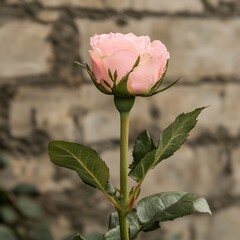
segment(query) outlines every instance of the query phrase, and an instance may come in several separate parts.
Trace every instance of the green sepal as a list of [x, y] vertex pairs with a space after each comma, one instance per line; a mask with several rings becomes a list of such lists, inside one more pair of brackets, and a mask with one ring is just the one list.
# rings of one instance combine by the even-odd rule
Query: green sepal
[[114, 103], [116, 108], [119, 112], [120, 113], [129, 113], [131, 110], [135, 102], [135, 98], [134, 96], [128, 97], [122, 97], [114, 96]]
[[154, 95], [167, 89], [168, 88], [172, 87], [178, 80], [171, 84], [167, 87], [163, 89], [159, 89], [163, 82], [165, 78], [165, 74], [166, 75], [169, 63], [169, 59], [168, 58], [166, 65], [166, 66], [163, 73], [161, 77], [149, 91], [145, 93], [141, 94], [139, 94], [139, 96], [148, 97]]
[[98, 82], [93, 72], [87, 63], [83, 64], [78, 62], [74, 62], [86, 70], [95, 86], [102, 92], [105, 94], [110, 95], [114, 95], [120, 97], [140, 96], [145, 97], [151, 96], [163, 91], [164, 91], [176, 84], [179, 80], [179, 79], [174, 82], [166, 87], [162, 89], [159, 89], [165, 77], [168, 67], [169, 60], [167, 60], [166, 66], [164, 70], [164, 72], [159, 80], [148, 92], [139, 94], [133, 94], [130, 92], [128, 90], [127, 84], [129, 76], [139, 64], [140, 62], [140, 56], [138, 56], [138, 57], [134, 64], [132, 68], [118, 83], [119, 84], [116, 83], [117, 79], [117, 70], [113, 71], [115, 72], [113, 74], [108, 68], [108, 75], [111, 80], [113, 83], [112, 85], [110, 84], [104, 79], [101, 81], [105, 84], [107, 88], [108, 88], [112, 90], [108, 90], [99, 83]]
[[156, 221], [160, 222], [172, 220], [181, 217], [191, 214], [195, 212], [203, 213], [207, 213], [212, 214], [206, 200], [202, 198], [197, 197], [195, 194], [183, 192], [165, 192], [163, 193], [155, 194], [144, 198], [140, 200], [136, 207], [137, 211], [137, 215], [141, 224], [146, 224], [155, 223]]
[[135, 96], [135, 94], [133, 94], [128, 91], [127, 84], [129, 76], [139, 64], [140, 60], [140, 55], [135, 62], [131, 70], [120, 80], [118, 84], [117, 84], [115, 80], [112, 89], [114, 95], [120, 97], [126, 97]]
[[86, 70], [90, 77], [92, 81], [98, 90], [99, 90], [103, 93], [108, 95], [112, 95], [112, 93], [106, 90], [102, 85], [98, 83], [96, 78], [94, 74], [87, 63], [83, 64], [75, 61], [76, 65], [77, 64]]
[[179, 78], [176, 80], [175, 81], [164, 88], [163, 89], [159, 89], [159, 90], [154, 92], [153, 95], [157, 94], [166, 90], [170, 88], [176, 84], [178, 83], [178, 81], [182, 78]]
[[172, 124], [165, 129], [160, 136], [159, 144], [156, 149], [146, 154], [135, 166], [128, 175], [136, 181], [139, 182], [143, 181], [143, 180], [150, 169], [154, 168], [157, 164], [163, 160], [168, 158], [174, 154], [186, 140], [188, 136], [190, 131], [193, 129], [197, 122], [197, 117], [205, 107], [204, 107], [193, 110], [195, 111], [184, 114], [179, 115]]
[[49, 156], [51, 161], [55, 164], [76, 171], [79, 176], [83, 181], [85, 183], [93, 187], [97, 188], [103, 192], [106, 192], [107, 188], [107, 185], [109, 177], [109, 170], [106, 164], [100, 157], [96, 151], [90, 148], [80, 144], [61, 141], [52, 141], [49, 145]]
[[157, 149], [156, 148], [155, 144], [153, 140], [150, 136], [147, 130], [145, 130], [139, 134], [136, 141], [135, 142], [133, 149], [132, 156], [133, 154], [133, 161], [129, 167], [130, 169], [134, 168], [141, 159], [149, 152], [155, 149]]
[[169, 59], [168, 58], [166, 65], [166, 66], [163, 73], [161, 77], [151, 89], [148, 94], [148, 97], [150, 94], [150, 96], [155, 94], [156, 91], [158, 91], [163, 82], [164, 79], [168, 68], [169, 63]]

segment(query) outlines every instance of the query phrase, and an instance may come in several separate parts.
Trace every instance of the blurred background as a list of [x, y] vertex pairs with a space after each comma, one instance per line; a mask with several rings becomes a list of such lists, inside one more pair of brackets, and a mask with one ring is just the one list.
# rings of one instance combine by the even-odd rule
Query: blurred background
[[[157, 140], [161, 130], [168, 126], [178, 114], [203, 106], [209, 106], [200, 117], [198, 124], [185, 144], [174, 156], [159, 165], [147, 178], [142, 190], [142, 196], [164, 191], [188, 191], [196, 193], [207, 198], [213, 212], [213, 216], [195, 215], [162, 224], [161, 229], [153, 233], [144, 234], [138, 239], [165, 240], [238, 240], [240, 235], [240, 107], [240, 0], [234, 0], [0, 0], [0, 187], [0, 240], [62, 240], [74, 233], [106, 232], [109, 214], [113, 209], [98, 191], [85, 186], [74, 172], [54, 166], [49, 160], [47, 154], [47, 143], [54, 139], [78, 142], [95, 148], [107, 163], [112, 172], [112, 180], [118, 187], [118, 148], [119, 140], [118, 115], [113, 105], [113, 97], [103, 95], [93, 85], [85, 73], [73, 61], [88, 62], [89, 37], [97, 33], [121, 32], [125, 33], [132, 32], [138, 35], [148, 35], [153, 39], [160, 39], [167, 47], [171, 55], [170, 64], [165, 83], [168, 84], [181, 76], [181, 82], [169, 90], [150, 98], [137, 98], [131, 117], [130, 142], [132, 146], [137, 135], [146, 128]], [[131, 161], [131, 148], [129, 154]]]

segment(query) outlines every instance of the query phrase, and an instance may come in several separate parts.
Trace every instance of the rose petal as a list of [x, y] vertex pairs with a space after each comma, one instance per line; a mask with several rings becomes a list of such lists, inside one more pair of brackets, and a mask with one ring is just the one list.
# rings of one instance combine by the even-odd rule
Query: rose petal
[[142, 94], [148, 92], [156, 83], [161, 77], [166, 67], [167, 59], [169, 59], [169, 54], [164, 44], [157, 40], [152, 42], [148, 36], [137, 36], [132, 33], [125, 34], [117, 33], [112, 33], [108, 34], [94, 35], [91, 39], [90, 43], [92, 47], [92, 51], [90, 51], [92, 64], [92, 69], [99, 83], [109, 90], [109, 86], [113, 88], [113, 83], [108, 74], [109, 69], [114, 76], [114, 72], [117, 71], [117, 84], [132, 68], [138, 57], [140, 56], [140, 63], [129, 76], [128, 83], [128, 91], [134, 94]]
[[106, 70], [109, 68], [113, 75], [116, 69], [117, 72], [117, 79], [116, 83], [118, 83], [132, 68], [138, 57], [138, 55], [137, 51], [133, 51], [133, 49], [124, 49], [122, 50], [116, 51], [113, 55], [104, 57], [102, 59], [103, 65], [104, 65]]
[[110, 86], [113, 86], [113, 83], [109, 77], [106, 69], [104, 65], [103, 64], [100, 51], [97, 49], [93, 49], [95, 50], [90, 50], [91, 62], [92, 70], [97, 81], [99, 83], [107, 90], [111, 92], [111, 89], [104, 83], [104, 79]]
[[146, 54], [141, 56], [141, 59], [139, 64], [129, 76], [128, 81], [128, 90], [132, 93], [137, 94], [144, 93], [150, 90], [154, 85], [157, 81], [158, 73], [158, 63], [159, 59], [155, 58], [148, 54]]

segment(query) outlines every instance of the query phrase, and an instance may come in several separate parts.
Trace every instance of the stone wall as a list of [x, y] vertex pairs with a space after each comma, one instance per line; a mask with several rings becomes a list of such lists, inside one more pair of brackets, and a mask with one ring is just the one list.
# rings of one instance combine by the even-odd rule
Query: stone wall
[[240, 108], [240, 4], [239, 0], [91, 0], [0, 0], [0, 149], [10, 160], [10, 165], [0, 176], [0, 184], [10, 188], [17, 182], [35, 183], [41, 190], [43, 203], [56, 240], [73, 231], [89, 232], [95, 230], [105, 231], [107, 226], [107, 214], [112, 210], [101, 194], [84, 186], [75, 174], [70, 171], [53, 166], [47, 158], [47, 145], [50, 140], [57, 139], [79, 142], [96, 148], [113, 172], [112, 180], [117, 184], [118, 148], [119, 139], [118, 126], [118, 115], [114, 109], [112, 98], [98, 92], [82, 70], [73, 61], [88, 62], [89, 37], [96, 33], [115, 32], [132, 32], [138, 35], [148, 35], [153, 39], [159, 39], [165, 43], [171, 54], [171, 59], [166, 84], [180, 77], [180, 83], [170, 90], [151, 98], [138, 98], [132, 113], [130, 141], [132, 145], [139, 131], [147, 128], [156, 139], [161, 130], [174, 120], [178, 114], [192, 110], [200, 106], [209, 106], [200, 117], [198, 125], [185, 145], [170, 159], [152, 171], [143, 188], [142, 195], [168, 190], [192, 191], [204, 196], [209, 200], [214, 216], [194, 216], [163, 224], [161, 229], [154, 234], [144, 234], [141, 239], [173, 239], [179, 234], [183, 240], [235, 240], [239, 238], [240, 194]]

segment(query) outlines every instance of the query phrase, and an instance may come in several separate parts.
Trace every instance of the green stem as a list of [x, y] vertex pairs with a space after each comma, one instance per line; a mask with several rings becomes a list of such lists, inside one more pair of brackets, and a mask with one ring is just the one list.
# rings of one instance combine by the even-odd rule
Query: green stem
[[120, 196], [121, 194], [120, 204], [121, 210], [118, 211], [119, 217], [120, 228], [121, 240], [129, 240], [128, 225], [127, 219], [129, 199], [128, 186], [128, 149], [129, 127], [129, 114], [132, 107], [134, 103], [135, 98], [125, 98], [115, 97], [114, 99], [115, 105], [120, 114], [121, 129], [120, 130]]
[[121, 204], [123, 209], [127, 208], [128, 198], [128, 145], [129, 125], [129, 113], [120, 113], [121, 123], [121, 127], [120, 154], [120, 190], [122, 197], [121, 202], [123, 203]]
[[129, 240], [128, 233], [127, 212], [126, 212], [128, 208], [128, 197], [129, 199], [128, 192], [128, 145], [129, 125], [129, 112], [123, 112], [125, 113], [120, 113], [121, 123], [120, 154], [120, 190], [122, 198], [121, 197], [120, 203], [121, 207], [124, 211], [119, 214], [120, 225], [121, 237], [121, 239], [125, 240]]

